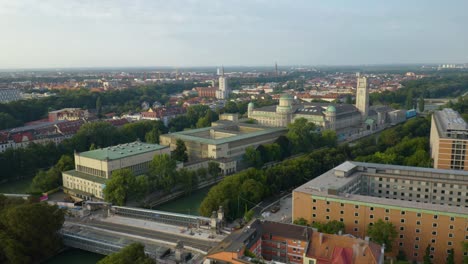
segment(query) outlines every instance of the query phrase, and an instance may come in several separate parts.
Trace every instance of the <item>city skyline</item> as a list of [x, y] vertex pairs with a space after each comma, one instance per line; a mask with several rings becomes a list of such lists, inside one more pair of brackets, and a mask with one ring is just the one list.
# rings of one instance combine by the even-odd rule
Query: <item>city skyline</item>
[[468, 42], [468, 35], [464, 34], [463, 22], [466, 17], [464, 10], [468, 9], [468, 3], [461, 1], [440, 2], [436, 1], [395, 1], [383, 3], [364, 1], [349, 3], [342, 1], [296, 1], [293, 6], [289, 1], [242, 1], [234, 2], [202, 1], [158, 2], [143, 0], [129, 2], [123, 1], [82, 1], [66, 2], [55, 0], [42, 1], [26, 0], [12, 1], [0, 0], [0, 24], [4, 26], [4, 37], [0, 45], [0, 69], [19, 68], [143, 67], [163, 66], [182, 67], [225, 65], [255, 66], [274, 65], [276, 60], [281, 65], [360, 65], [436, 63], [467, 63], [468, 53], [464, 47]]

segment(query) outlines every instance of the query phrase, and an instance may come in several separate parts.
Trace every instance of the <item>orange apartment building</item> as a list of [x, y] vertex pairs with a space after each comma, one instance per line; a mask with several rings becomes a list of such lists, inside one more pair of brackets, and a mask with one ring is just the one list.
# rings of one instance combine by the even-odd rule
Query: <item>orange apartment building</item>
[[466, 151], [468, 142], [468, 126], [459, 113], [449, 108], [446, 108], [440, 111], [435, 111], [432, 116], [431, 125], [430, 141], [431, 155], [434, 161], [434, 168], [443, 169], [463, 170], [468, 171], [468, 155], [466, 155]]
[[348, 235], [334, 235], [319, 233], [308, 227], [269, 221], [254, 220], [242, 230], [237, 230], [224, 239], [219, 245], [211, 250], [207, 255], [203, 264], [226, 263], [231, 263], [235, 264], [246, 263], [258, 263], [260, 260], [265, 263], [322, 264], [348, 264], [352, 263], [373, 264], [383, 264], [383, 247], [371, 242], [367, 240], [358, 239]]
[[467, 252], [463, 252], [463, 243], [468, 241], [468, 173], [463, 171], [447, 170], [367, 163], [355, 162], [346, 162], [299, 187], [293, 191], [293, 210], [292, 214], [293, 220], [300, 218], [306, 219], [309, 223], [335, 220], [343, 222], [345, 226], [345, 232], [361, 238], [367, 235], [368, 226], [380, 219], [393, 223], [399, 233], [392, 246], [393, 250], [391, 255], [395, 256], [399, 250], [403, 251], [410, 261], [422, 262], [426, 247], [430, 244], [431, 256], [433, 263], [445, 263], [448, 251], [453, 248], [455, 253], [455, 263], [461, 263]]

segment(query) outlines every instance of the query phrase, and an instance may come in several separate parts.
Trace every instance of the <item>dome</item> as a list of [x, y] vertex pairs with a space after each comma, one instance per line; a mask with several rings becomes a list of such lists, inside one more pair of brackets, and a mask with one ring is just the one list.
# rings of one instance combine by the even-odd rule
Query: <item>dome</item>
[[248, 108], [254, 108], [254, 104], [255, 103], [251, 102], [248, 104]]
[[335, 106], [331, 105], [329, 105], [326, 110], [328, 112], [336, 112], [336, 110]]
[[291, 100], [293, 99], [291, 95], [289, 94], [285, 94], [281, 95], [280, 99], [284, 99]]

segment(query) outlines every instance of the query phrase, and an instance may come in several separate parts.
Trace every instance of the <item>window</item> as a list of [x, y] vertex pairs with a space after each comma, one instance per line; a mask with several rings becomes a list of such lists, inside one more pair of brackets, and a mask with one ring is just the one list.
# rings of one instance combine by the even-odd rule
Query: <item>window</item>
[[421, 221], [418, 220], [416, 223], [416, 225], [421, 225]]
[[389, 213], [389, 209], [385, 209], [385, 212], [388, 213]]
[[356, 218], [357, 216], [358, 218], [359, 214], [357, 212], [354, 214]]
[[433, 217], [434, 219], [438, 219], [438, 215], [434, 215]]
[[416, 229], [416, 231], [415, 229], [416, 233], [420, 233], [420, 229]]
[[435, 238], [434, 240], [433, 238], [431, 241], [432, 244], [435, 244], [436, 242]]
[[401, 215], [405, 215], [405, 211], [401, 211]]
[[413, 255], [414, 257], [418, 257], [418, 253], [415, 252]]
[[316, 216], [316, 214], [312, 214], [312, 217], [315, 218]]
[[415, 250], [416, 249], [419, 249], [419, 245], [415, 244], [417, 245], [414, 245]]
[[420, 241], [420, 237], [415, 237], [416, 242], [417, 241]]
[[340, 218], [340, 222], [344, 222], [344, 219], [342, 218]]
[[389, 221], [389, 217], [387, 216], [383, 219], [385, 219], [385, 221]]
[[399, 246], [402, 247], [403, 247], [403, 242], [399, 242]]
[[452, 242], [450, 241], [448, 241], [447, 244], [448, 246], [452, 246]]
[[400, 231], [404, 231], [405, 228], [402, 226], [400, 227]]
[[328, 220], [330, 220], [330, 216], [327, 215], [326, 218]]
[[312, 202], [315, 203], [316, 203], [316, 199], [313, 199]]
[[314, 207], [312, 207], [313, 210], [317, 210], [316, 209], [315, 205]]
[[372, 219], [374, 218], [374, 215], [371, 215], [369, 216], [371, 220]]
[[340, 206], [343, 207], [344, 207], [344, 203], [340, 203]]
[[432, 227], [433, 225], [433, 228], [437, 228], [437, 223], [433, 223]]
[[355, 205], [355, 209], [359, 209], [359, 205]]
[[401, 223], [405, 223], [405, 219], [401, 219], [400, 221]]
[[454, 221], [454, 217], [450, 217], [450, 221]]
[[370, 207], [370, 210], [373, 211], [374, 209], [374, 207]]
[[453, 225], [451, 225], [450, 224], [449, 229], [454, 229]]
[[403, 233], [402, 235], [401, 233], [399, 236], [400, 239], [403, 239], [404, 237]]
[[327, 203], [325, 204], [330, 205], [330, 202], [328, 201], [325, 202]]
[[437, 233], [438, 232], [434, 231], [433, 230], [432, 235], [436, 236], [434, 235], [437, 235]]
[[327, 207], [326, 212], [330, 212], [330, 209], [328, 208]]
[[421, 217], [421, 213], [417, 213], [417, 217]]
[[340, 214], [344, 214], [344, 211], [342, 210], [341, 209]]
[[358, 228], [354, 228], [354, 232], [358, 232]]
[[449, 233], [448, 236], [449, 238], [453, 238], [453, 233]]
[[357, 220], [355, 220], [354, 223], [357, 224], [360, 222]]

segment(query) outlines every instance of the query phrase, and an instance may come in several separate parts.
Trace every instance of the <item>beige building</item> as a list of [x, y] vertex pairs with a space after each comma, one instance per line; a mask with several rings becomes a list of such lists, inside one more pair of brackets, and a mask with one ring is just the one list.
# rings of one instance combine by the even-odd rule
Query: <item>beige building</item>
[[451, 109], [446, 108], [440, 111], [435, 111], [432, 116], [431, 125], [430, 142], [431, 156], [434, 161], [434, 168], [445, 169], [463, 170], [468, 171], [468, 156], [466, 152], [468, 140], [468, 126], [459, 113]]
[[139, 142], [133, 142], [105, 148], [78, 153], [74, 154], [75, 164], [75, 170], [67, 171], [62, 173], [63, 183], [64, 190], [73, 196], [83, 199], [89, 200], [94, 199], [104, 199], [103, 191], [105, 187], [106, 181], [112, 177], [112, 172], [121, 169], [130, 169], [136, 175], [142, 174], [146, 172], [152, 159], [156, 155], [166, 154], [170, 155], [170, 151], [168, 147], [155, 144], [150, 144]]
[[206, 159], [219, 160], [217, 159], [240, 160], [246, 149], [251, 146], [255, 148], [261, 144], [265, 144], [273, 142], [280, 136], [286, 133], [286, 128], [277, 128], [267, 127], [251, 124], [238, 123], [225, 120], [220, 120], [211, 127], [202, 128], [161, 135], [160, 140], [160, 145], [170, 146], [171, 151], [175, 149], [177, 140], [180, 139], [185, 143], [190, 162], [199, 161]]
[[454, 249], [455, 255], [455, 263], [461, 263], [463, 258], [468, 252], [463, 251], [462, 243], [468, 241], [468, 172], [448, 170], [356, 162], [344, 162], [344, 163], [297, 188], [293, 192], [292, 219], [304, 218], [310, 223], [336, 220], [344, 223], [346, 233], [363, 238], [367, 235], [368, 228], [380, 219], [393, 224], [396, 228], [398, 234], [392, 246], [394, 257], [401, 249], [410, 261], [421, 262], [425, 253], [425, 248], [430, 244], [430, 256], [433, 263], [444, 263], [450, 249]]

